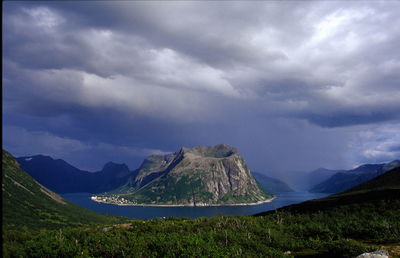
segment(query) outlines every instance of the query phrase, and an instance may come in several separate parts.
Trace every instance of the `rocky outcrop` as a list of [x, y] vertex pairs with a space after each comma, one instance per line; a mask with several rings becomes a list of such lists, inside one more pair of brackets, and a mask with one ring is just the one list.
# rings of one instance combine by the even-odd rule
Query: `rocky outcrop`
[[258, 185], [248, 169], [244, 160], [235, 148], [224, 144], [220, 144], [212, 147], [199, 146], [194, 148], [182, 148], [177, 152], [163, 156], [151, 156], [144, 161], [139, 169], [133, 185], [131, 178], [129, 187], [125, 187], [113, 192], [134, 204], [190, 205], [194, 206], [256, 203], [265, 201], [271, 196], [264, 192]]
[[364, 253], [356, 257], [359, 258], [388, 258], [389, 256], [388, 252], [384, 250], [379, 250], [374, 252], [368, 253]]

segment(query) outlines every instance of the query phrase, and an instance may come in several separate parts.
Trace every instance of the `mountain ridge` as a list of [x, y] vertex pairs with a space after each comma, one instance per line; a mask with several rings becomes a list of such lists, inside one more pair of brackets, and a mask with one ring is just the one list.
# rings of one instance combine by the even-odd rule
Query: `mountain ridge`
[[129, 175], [135, 174], [135, 171], [130, 171], [126, 164], [120, 164], [112, 162], [107, 162], [100, 171], [92, 172], [79, 169], [61, 159], [53, 159], [52, 157], [43, 155], [35, 155], [31, 156], [25, 156], [16, 158], [22, 169], [46, 187], [58, 193], [74, 193], [79, 192], [98, 193], [114, 189], [124, 183]]
[[364, 164], [350, 170], [344, 170], [336, 173], [326, 180], [310, 188], [311, 193], [312, 192], [335, 193], [339, 192], [344, 191], [367, 181], [376, 177], [393, 168], [400, 166], [400, 160], [396, 160], [387, 163], [375, 164]]
[[281, 180], [265, 175], [261, 173], [255, 172], [253, 170], [252, 174], [253, 176], [260, 185], [265, 191], [268, 191], [274, 194], [284, 192], [292, 192], [294, 191], [288, 184]]
[[[379, 202], [383, 200], [400, 200], [400, 167], [396, 167], [374, 178], [359, 185], [342, 192], [330, 195], [326, 197], [318, 199], [306, 201], [301, 203], [287, 206], [278, 209], [276, 210], [294, 213], [300, 213], [319, 212], [347, 205]], [[255, 216], [270, 214], [277, 211], [268, 211], [257, 214]]]

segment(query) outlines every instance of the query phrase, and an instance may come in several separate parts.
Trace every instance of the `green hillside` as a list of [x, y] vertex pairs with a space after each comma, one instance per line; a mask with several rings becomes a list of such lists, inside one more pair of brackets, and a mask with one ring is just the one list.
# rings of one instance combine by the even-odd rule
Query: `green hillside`
[[[36, 230], [33, 226], [22, 230], [3, 230], [3, 257], [355, 257], [362, 253], [379, 249], [387, 249], [392, 257], [399, 257], [400, 235], [400, 199], [395, 195], [398, 190], [392, 188], [393, 182], [382, 184], [389, 186], [379, 190], [382, 183], [370, 182], [370, 186], [364, 186], [362, 194], [343, 193], [341, 197], [336, 196], [314, 201], [319, 204], [329, 203], [329, 207], [322, 205], [318, 211], [308, 201], [296, 206], [304, 209], [283, 208], [257, 216], [221, 216], [195, 219], [175, 218], [144, 220], [132, 220], [126, 224], [96, 227], [93, 221], [103, 221], [104, 216], [91, 214], [77, 218], [72, 215], [83, 209], [58, 202], [41, 194], [41, 186], [28, 178], [19, 178], [20, 184], [12, 174], [23, 176], [11, 156], [2, 154], [8, 171], [4, 185], [12, 185], [13, 192], [3, 190], [3, 196], [13, 193], [24, 198], [15, 198], [25, 200], [32, 199], [23, 214], [31, 212], [40, 225], [52, 228], [62, 225], [82, 225], [91, 218], [91, 227], [65, 227], [61, 229], [46, 229]], [[54, 222], [36, 216], [38, 209], [53, 215]], [[376, 179], [386, 183], [386, 177], [397, 180], [398, 169], [382, 178]], [[35, 222], [26, 216], [16, 220], [21, 226], [23, 218]], [[348, 196], [365, 196], [358, 200], [353, 198], [348, 201]], [[16, 211], [25, 204], [17, 204], [14, 214], [22, 215]], [[42, 199], [46, 199], [46, 205], [42, 204]], [[328, 198], [337, 199], [332, 203]], [[60, 207], [69, 207], [69, 211]], [[364, 198], [367, 193], [371, 198]], [[104, 218], [105, 222], [112, 222]]]
[[117, 217], [99, 214], [85, 209], [75, 205], [63, 199], [58, 195], [41, 185], [26, 173], [20, 169], [18, 162], [7, 152], [3, 150], [2, 174], [3, 224], [3, 228], [10, 229], [18, 229], [23, 227], [31, 229], [72, 227], [93, 225], [101, 223], [104, 224], [112, 224], [124, 221], [125, 219]]

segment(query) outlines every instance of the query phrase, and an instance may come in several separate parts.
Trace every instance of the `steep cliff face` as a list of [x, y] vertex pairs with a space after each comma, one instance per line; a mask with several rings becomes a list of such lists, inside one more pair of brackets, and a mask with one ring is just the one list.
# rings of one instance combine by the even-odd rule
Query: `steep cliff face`
[[135, 184], [128, 187], [124, 187], [114, 192], [129, 202], [139, 204], [191, 205], [196, 206], [224, 204], [253, 203], [265, 201], [271, 196], [263, 191], [258, 185], [252, 176], [243, 159], [235, 148], [220, 143], [219, 145], [208, 147], [201, 146], [193, 148], [182, 148], [173, 154], [162, 156], [152, 156], [146, 159], [142, 164], [135, 179]]

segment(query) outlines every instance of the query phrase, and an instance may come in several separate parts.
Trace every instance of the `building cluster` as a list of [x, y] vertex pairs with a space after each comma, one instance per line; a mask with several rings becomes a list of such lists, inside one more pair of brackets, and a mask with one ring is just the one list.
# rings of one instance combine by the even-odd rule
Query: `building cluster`
[[94, 201], [106, 203], [122, 205], [135, 204], [135, 203], [128, 200], [117, 195], [114, 195], [110, 196], [93, 196], [90, 198]]

